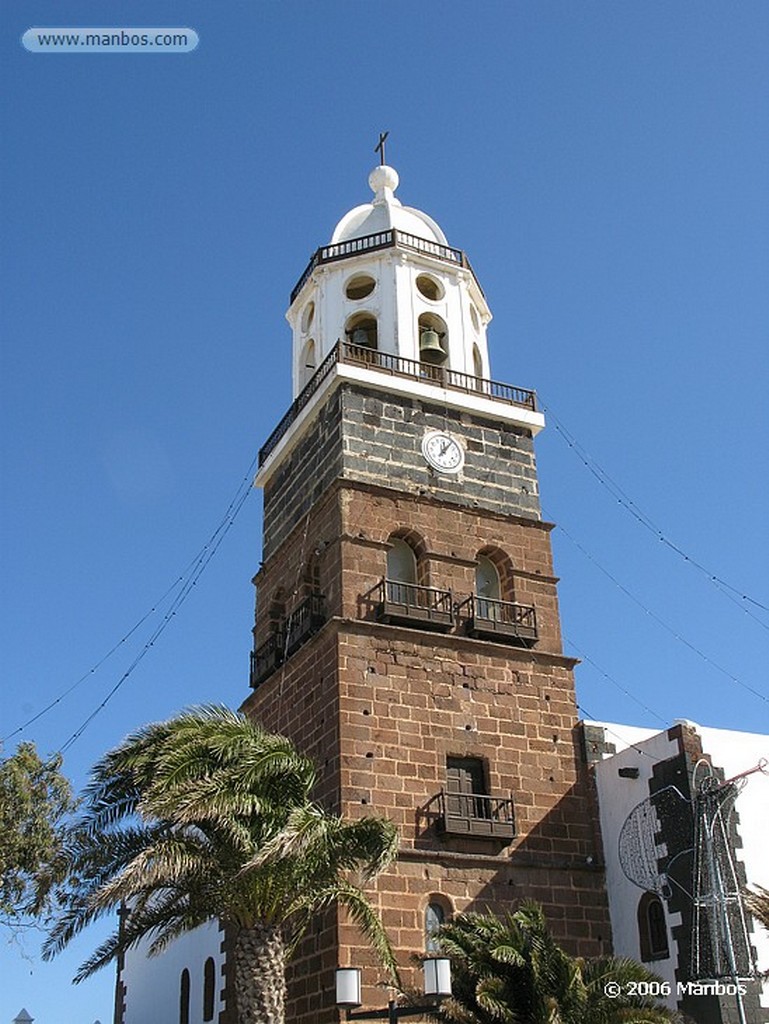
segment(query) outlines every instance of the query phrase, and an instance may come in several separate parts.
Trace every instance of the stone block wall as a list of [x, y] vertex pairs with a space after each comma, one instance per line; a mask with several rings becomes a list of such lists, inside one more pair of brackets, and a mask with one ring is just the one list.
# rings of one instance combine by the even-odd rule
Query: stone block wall
[[[533, 440], [528, 430], [422, 401], [393, 396], [347, 383], [339, 383], [291, 451], [279, 461], [264, 487], [264, 559], [272, 555], [333, 480], [341, 478], [376, 486], [385, 483], [393, 490], [501, 513], [540, 519], [540, 512]], [[465, 448], [465, 465], [462, 473], [456, 476], [434, 473], [421, 454], [421, 440], [428, 430], [449, 430]]]

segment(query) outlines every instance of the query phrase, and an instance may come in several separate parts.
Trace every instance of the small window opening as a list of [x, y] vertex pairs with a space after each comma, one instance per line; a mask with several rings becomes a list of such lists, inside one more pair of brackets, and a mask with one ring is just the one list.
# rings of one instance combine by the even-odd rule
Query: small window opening
[[360, 300], [370, 295], [373, 291], [376, 285], [375, 279], [369, 275], [360, 274], [351, 278], [347, 283], [345, 287], [345, 293], [347, 297], [352, 300]]
[[301, 326], [302, 332], [307, 332], [312, 324], [314, 319], [315, 305], [313, 301], [310, 301], [304, 309], [302, 315]]
[[425, 274], [421, 274], [416, 279], [416, 286], [421, 295], [429, 300], [433, 301], [440, 300], [443, 296], [444, 292], [440, 283], [435, 279]]
[[213, 959], [209, 957], [205, 962], [204, 967], [203, 1011], [203, 1018], [204, 1022], [208, 1022], [213, 1021], [214, 1015], [215, 991], [215, 963]]
[[483, 360], [478, 345], [474, 343], [472, 352], [473, 360], [473, 368], [474, 376], [481, 379], [484, 377]]
[[656, 894], [647, 892], [642, 896], [638, 906], [638, 924], [641, 953], [641, 961], [648, 962], [669, 958], [669, 951], [665, 911], [661, 900]]
[[437, 952], [439, 948], [437, 936], [438, 931], [445, 921], [445, 912], [443, 907], [440, 903], [434, 902], [430, 902], [427, 906], [425, 912], [425, 948], [427, 952]]
[[179, 1014], [179, 1024], [190, 1024], [190, 976], [189, 972], [186, 968], [181, 972], [180, 981]]

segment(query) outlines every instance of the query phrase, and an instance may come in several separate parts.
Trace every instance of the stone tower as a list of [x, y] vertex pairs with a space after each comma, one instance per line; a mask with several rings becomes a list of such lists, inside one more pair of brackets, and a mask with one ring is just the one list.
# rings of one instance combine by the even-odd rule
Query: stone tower
[[[563, 655], [549, 532], [540, 512], [533, 438], [545, 425], [533, 392], [493, 380], [485, 334], [492, 315], [465, 253], [451, 246], [435, 221], [395, 198], [398, 176], [390, 166], [378, 166], [368, 179], [375, 198], [344, 215], [328, 243], [317, 250], [293, 291], [287, 316], [293, 334], [293, 402], [261, 450], [257, 484], [264, 492], [263, 562], [255, 578], [257, 603], [250, 695], [242, 708], [272, 730], [287, 734], [319, 766], [319, 799], [348, 817], [374, 813], [393, 818], [402, 835], [399, 859], [376, 883], [373, 895], [407, 975], [410, 955], [429, 947], [431, 931], [450, 914], [468, 909], [512, 910], [522, 897], [541, 900], [556, 936], [575, 952], [590, 956], [611, 950], [594, 796], [576, 732], [573, 660]], [[383, 974], [351, 923], [330, 913], [306, 941], [291, 973], [289, 1019], [301, 1024], [334, 1020], [334, 967], [364, 966], [364, 1005], [377, 1008], [387, 999], [374, 986]]]

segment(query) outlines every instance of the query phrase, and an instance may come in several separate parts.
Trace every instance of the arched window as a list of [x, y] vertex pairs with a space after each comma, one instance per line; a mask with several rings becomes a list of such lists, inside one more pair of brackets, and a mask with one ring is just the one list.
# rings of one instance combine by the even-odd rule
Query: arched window
[[315, 594], [321, 594], [322, 590], [321, 585], [321, 555], [324, 549], [320, 545], [312, 554], [306, 562], [303, 579], [305, 597]]
[[410, 588], [417, 583], [417, 561], [415, 553], [411, 546], [404, 540], [396, 537], [391, 539], [387, 554], [387, 599], [395, 603], [404, 604], [414, 603], [409, 600]]
[[205, 962], [204, 967], [203, 1008], [203, 1018], [204, 1022], [208, 1022], [213, 1021], [214, 1017], [215, 991], [215, 963], [213, 959], [209, 957]]
[[442, 904], [432, 900], [427, 906], [425, 912], [425, 950], [428, 952], [436, 952], [439, 948], [436, 934], [445, 920], [445, 911]]
[[478, 345], [474, 343], [472, 352], [473, 362], [473, 372], [475, 377], [481, 379], [484, 377], [483, 366], [483, 360]]
[[316, 347], [314, 339], [309, 339], [304, 345], [300, 359], [299, 374], [299, 384], [300, 390], [304, 388], [314, 374], [316, 369], [317, 364]]
[[641, 961], [648, 962], [669, 958], [669, 949], [665, 911], [661, 899], [655, 893], [645, 892], [639, 901], [637, 914], [641, 955]]
[[190, 1024], [190, 976], [189, 972], [186, 968], [181, 971], [180, 982], [179, 1011], [179, 1024]]
[[501, 587], [499, 574], [495, 565], [486, 555], [479, 555], [476, 567], [476, 595], [497, 601], [501, 599]]
[[501, 609], [497, 602], [501, 601], [501, 584], [498, 570], [490, 558], [484, 555], [479, 555], [476, 565], [475, 578], [475, 589], [477, 601], [477, 615], [483, 619], [496, 620]]
[[278, 587], [269, 606], [269, 616], [270, 632], [275, 633], [280, 632], [283, 628], [286, 615], [286, 610], [285, 593], [283, 587]]

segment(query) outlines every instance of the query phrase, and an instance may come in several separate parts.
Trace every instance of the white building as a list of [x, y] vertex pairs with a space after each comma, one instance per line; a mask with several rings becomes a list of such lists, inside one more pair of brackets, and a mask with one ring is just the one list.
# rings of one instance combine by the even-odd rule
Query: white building
[[[606, 868], [606, 876], [615, 954], [642, 961], [665, 982], [666, 1001], [702, 1024], [725, 1024], [732, 1021], [759, 1024], [769, 1020], [769, 984], [746, 983], [742, 1019], [727, 966], [722, 961], [720, 970], [709, 961], [708, 949], [701, 950], [699, 972], [691, 960], [706, 941], [695, 937], [698, 873], [701, 907], [708, 903], [707, 841], [697, 838], [695, 796], [705, 778], [727, 798], [722, 810], [708, 824], [717, 846], [720, 835], [727, 837], [737, 885], [769, 887], [769, 777], [766, 773], [769, 736], [716, 729], [680, 721], [664, 732], [612, 723], [584, 722], [586, 757], [594, 763]], [[747, 919], [747, 951], [740, 952], [740, 921], [729, 898], [723, 915], [727, 929], [734, 928], [738, 975], [747, 975], [745, 958], [754, 959], [760, 972], [769, 970], [769, 934], [760, 926]], [[717, 851], [710, 862], [721, 872], [727, 896], [730, 890], [728, 856], [719, 860]], [[713, 994], [703, 994], [692, 978], [709, 976], [714, 979]], [[738, 795], [719, 784], [738, 777]], [[698, 845], [707, 856], [697, 861]], [[718, 915], [718, 899], [710, 902]]]

